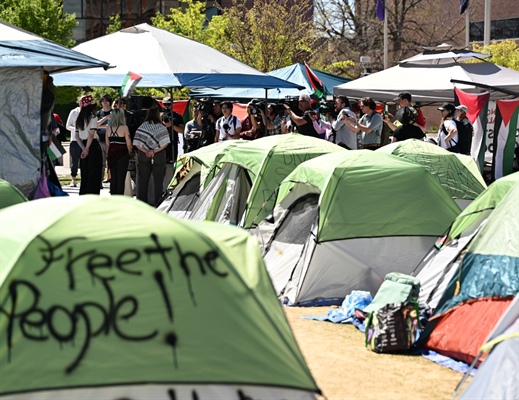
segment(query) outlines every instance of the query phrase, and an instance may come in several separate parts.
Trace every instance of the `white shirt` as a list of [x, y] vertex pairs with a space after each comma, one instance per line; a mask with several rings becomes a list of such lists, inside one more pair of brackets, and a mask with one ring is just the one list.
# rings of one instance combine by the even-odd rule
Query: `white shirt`
[[98, 140], [97, 131], [97, 121], [96, 117], [92, 115], [87, 128], [82, 130], [76, 129], [75, 131], [76, 135], [78, 135], [81, 140], [87, 140], [92, 130], [94, 130], [94, 138]]
[[71, 142], [76, 140], [75, 135], [75, 126], [78, 115], [80, 111], [80, 107], [79, 106], [70, 111], [70, 112], [67, 119], [66, 125], [66, 129], [70, 132]]
[[[449, 130], [448, 128], [452, 125], [454, 129], [458, 129], [457, 128], [455, 121], [451, 120], [446, 120], [443, 122], [444, 128], [445, 126], [445, 131], [440, 127], [440, 128], [438, 132], [438, 142], [441, 147], [445, 149], [447, 149], [447, 145], [446, 144], [445, 139], [448, 134]], [[456, 133], [456, 134], [450, 141], [449, 146], [451, 147], [455, 146], [458, 142], [458, 133]], [[446, 130], [447, 133], [445, 133]]]
[[[232, 138], [226, 137], [226, 133], [232, 136], [236, 135], [236, 129], [241, 127], [241, 121], [235, 116], [231, 114], [228, 118], [224, 116], [218, 119], [216, 125], [215, 129], [219, 132], [219, 141], [227, 140]], [[228, 123], [228, 128], [227, 132], [224, 126]]]

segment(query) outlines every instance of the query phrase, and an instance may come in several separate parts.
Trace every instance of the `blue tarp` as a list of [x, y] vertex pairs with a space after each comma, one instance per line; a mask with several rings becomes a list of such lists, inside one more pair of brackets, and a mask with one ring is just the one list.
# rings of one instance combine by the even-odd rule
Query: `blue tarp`
[[[283, 99], [288, 96], [298, 96], [301, 94], [306, 94], [313, 95], [314, 91], [308, 79], [304, 64], [295, 64], [269, 72], [268, 75], [294, 83], [304, 87], [304, 90], [290, 89], [274, 89], [268, 90], [268, 99], [274, 100]], [[190, 96], [195, 97], [209, 97], [220, 99], [233, 99], [249, 100], [254, 98], [261, 99], [265, 98], [265, 90], [254, 88], [249, 84], [246, 89], [220, 88], [216, 89], [209, 87], [190, 90]], [[323, 82], [329, 93], [333, 91], [333, 87], [350, 81], [350, 79], [331, 74], [317, 70], [312, 70], [317, 77]]]

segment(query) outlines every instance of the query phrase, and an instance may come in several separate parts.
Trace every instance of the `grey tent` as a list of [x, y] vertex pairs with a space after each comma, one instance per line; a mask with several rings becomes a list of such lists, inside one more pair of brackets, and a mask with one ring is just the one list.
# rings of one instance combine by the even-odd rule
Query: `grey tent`
[[[402, 61], [394, 67], [334, 87], [333, 95], [346, 95], [353, 98], [372, 97], [380, 101], [392, 101], [399, 92], [407, 91], [412, 93], [413, 101], [454, 102], [454, 87], [470, 93], [478, 93], [482, 91], [482, 87], [490, 91], [492, 99], [511, 97], [504, 92], [514, 92], [516, 98], [519, 93], [519, 72], [484, 61], [473, 63], [459, 63], [462, 60], [478, 58], [478, 53], [463, 53], [456, 56], [450, 47], [442, 46], [442, 48], [437, 51], [419, 55]], [[487, 55], [479, 54], [480, 58]]]
[[44, 84], [44, 72], [53, 72], [95, 67], [107, 68], [109, 64], [71, 50], [4, 22], [0, 21], [0, 178], [13, 184], [28, 198], [35, 189], [41, 175], [41, 137], [42, 123], [41, 119], [42, 95]]

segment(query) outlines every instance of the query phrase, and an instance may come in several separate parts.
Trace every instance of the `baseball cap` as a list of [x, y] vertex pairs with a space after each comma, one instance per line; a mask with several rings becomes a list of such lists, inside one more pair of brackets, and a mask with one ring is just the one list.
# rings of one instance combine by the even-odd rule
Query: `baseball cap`
[[400, 92], [397, 97], [394, 98], [393, 101], [402, 100], [400, 99], [405, 99], [411, 102], [412, 97], [410, 93], [408, 92]]
[[455, 107], [456, 110], [460, 110], [466, 113], [468, 113], [468, 107], [464, 105], [459, 105]]
[[80, 105], [82, 108], [90, 105], [95, 104], [95, 101], [91, 95], [86, 95], [80, 98]]
[[452, 112], [456, 111], [455, 110], [455, 106], [453, 104], [449, 103], [445, 103], [440, 107], [437, 109], [442, 111], [445, 110]]

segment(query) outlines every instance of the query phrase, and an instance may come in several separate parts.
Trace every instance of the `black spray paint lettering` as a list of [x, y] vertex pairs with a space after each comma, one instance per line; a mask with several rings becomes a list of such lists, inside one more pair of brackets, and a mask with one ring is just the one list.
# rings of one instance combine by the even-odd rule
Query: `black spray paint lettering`
[[[75, 345], [78, 337], [84, 337], [77, 354], [70, 364], [65, 368], [65, 373], [71, 373], [76, 369], [88, 352], [92, 340], [98, 336], [113, 334], [122, 340], [133, 341], [146, 341], [154, 339], [158, 334], [158, 329], [149, 328], [148, 332], [130, 336], [120, 325], [121, 320], [128, 321], [139, 313], [139, 300], [134, 296], [128, 295], [119, 299], [115, 298], [111, 285], [116, 279], [120, 279], [125, 275], [142, 278], [145, 268], [141, 264], [143, 258], [148, 258], [148, 263], [153, 263], [154, 272], [152, 274], [159, 290], [169, 321], [174, 323], [174, 309], [167, 283], [161, 270], [156, 268], [163, 266], [166, 270], [170, 281], [173, 281], [173, 267], [179, 267], [188, 282], [189, 294], [195, 307], [196, 301], [191, 281], [192, 274], [196, 272], [204, 276], [212, 275], [221, 278], [226, 278], [229, 272], [217, 270], [219, 254], [216, 250], [209, 250], [201, 255], [191, 251], [184, 251], [179, 242], [175, 241], [169, 247], [162, 245], [155, 234], [150, 234], [152, 245], [144, 247], [141, 251], [134, 249], [126, 249], [110, 254], [100, 252], [96, 249], [76, 250], [84, 247], [85, 237], [74, 237], [53, 246], [49, 241], [39, 236], [45, 247], [40, 249], [44, 266], [35, 273], [36, 280], [53, 268], [64, 268], [68, 279], [68, 290], [75, 291], [78, 283], [75, 271], [85, 267], [93, 284], [99, 280], [108, 300], [106, 304], [94, 301], [63, 305], [59, 304], [50, 305], [45, 310], [40, 304], [43, 294], [34, 281], [18, 279], [10, 282], [8, 301], [0, 309], [0, 313], [8, 317], [7, 332], [8, 362], [12, 358], [14, 332], [17, 327], [25, 339], [37, 341], [55, 340], [61, 344], [70, 343]], [[178, 368], [177, 353], [178, 338], [173, 331], [164, 335], [164, 343], [173, 349], [174, 368]], [[58, 326], [57, 319], [67, 322]], [[93, 321], [100, 321], [97, 326], [92, 326]], [[36, 328], [39, 334], [32, 332]], [[20, 299], [24, 299], [22, 307]], [[122, 274], [116, 275], [117, 270]]]

